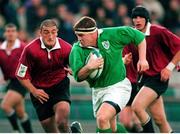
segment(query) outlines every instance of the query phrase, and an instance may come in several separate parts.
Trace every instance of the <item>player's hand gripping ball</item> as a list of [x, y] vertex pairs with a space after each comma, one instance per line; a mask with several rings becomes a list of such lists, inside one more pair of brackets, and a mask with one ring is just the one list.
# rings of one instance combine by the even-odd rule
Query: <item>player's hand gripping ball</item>
[[[103, 66], [100, 68], [98, 68], [93, 71], [89, 76], [89, 78], [94, 79], [95, 79], [99, 78], [103, 70]], [[98, 57], [102, 57], [101, 52], [100, 54], [99, 50], [94, 50], [90, 53], [94, 54], [92, 55], [94, 59], [97, 59]], [[87, 64], [90, 58], [90, 54], [89, 54], [86, 60], [85, 64]]]

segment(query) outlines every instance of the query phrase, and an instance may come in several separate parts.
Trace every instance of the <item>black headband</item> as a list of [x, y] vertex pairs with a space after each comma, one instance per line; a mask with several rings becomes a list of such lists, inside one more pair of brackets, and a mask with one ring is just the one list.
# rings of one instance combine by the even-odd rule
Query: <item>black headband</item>
[[97, 27], [92, 27], [90, 28], [78, 28], [74, 29], [75, 33], [79, 34], [78, 33], [80, 34], [81, 32], [83, 34], [88, 33], [92, 33], [96, 31], [97, 29]]

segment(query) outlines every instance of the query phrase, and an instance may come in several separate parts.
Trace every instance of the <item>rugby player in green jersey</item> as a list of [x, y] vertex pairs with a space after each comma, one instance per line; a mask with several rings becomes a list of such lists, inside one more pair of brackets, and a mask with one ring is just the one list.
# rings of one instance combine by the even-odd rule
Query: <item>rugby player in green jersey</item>
[[[79, 41], [74, 44], [70, 54], [70, 66], [73, 72], [74, 78], [79, 82], [85, 80], [87, 80], [89, 84], [92, 89], [92, 96], [94, 116], [96, 117], [97, 127], [97, 132], [107, 133], [108, 132], [119, 132], [119, 126], [116, 122], [116, 116], [126, 105], [130, 97], [131, 91], [131, 85], [130, 81], [126, 77], [126, 72], [124, 64], [122, 58], [122, 53], [123, 49], [126, 45], [131, 43], [135, 44], [138, 48], [139, 56], [139, 60], [137, 64], [137, 68], [140, 73], [150, 68], [146, 59], [146, 42], [143, 34], [137, 30], [130, 27], [125, 26], [121, 27], [108, 28], [98, 29], [95, 21], [92, 17], [84, 16], [74, 25], [74, 31]], [[91, 79], [87, 76], [95, 69], [102, 67], [103, 64], [103, 70], [101, 75], [96, 79]], [[93, 49], [98, 49], [102, 56], [96, 59], [95, 60], [91, 54], [88, 64], [85, 64], [86, 59]]]

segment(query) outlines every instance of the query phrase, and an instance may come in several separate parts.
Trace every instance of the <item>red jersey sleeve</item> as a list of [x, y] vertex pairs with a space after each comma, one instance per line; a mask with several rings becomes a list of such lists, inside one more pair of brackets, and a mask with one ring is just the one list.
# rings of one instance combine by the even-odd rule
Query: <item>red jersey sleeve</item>
[[161, 33], [161, 36], [162, 40], [160, 41], [164, 41], [162, 43], [166, 45], [170, 50], [171, 54], [174, 55], [180, 50], [180, 38], [165, 28], [164, 28]]
[[25, 49], [23, 51], [19, 60], [19, 63], [16, 70], [16, 77], [20, 79], [30, 79], [31, 81], [31, 75], [30, 74], [31, 70], [31, 66], [29, 65], [32, 65], [30, 61], [30, 53], [29, 55], [28, 50], [26, 46]]

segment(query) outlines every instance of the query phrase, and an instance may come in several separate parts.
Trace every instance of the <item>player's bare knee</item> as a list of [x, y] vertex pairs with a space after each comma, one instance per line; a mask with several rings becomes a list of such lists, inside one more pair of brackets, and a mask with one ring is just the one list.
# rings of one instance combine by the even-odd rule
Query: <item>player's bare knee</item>
[[69, 114], [70, 109], [69, 108], [69, 107], [64, 106], [60, 106], [58, 107], [57, 107], [55, 111], [57, 114], [61, 114], [64, 115]]
[[97, 120], [98, 124], [102, 124], [100, 125], [105, 124], [110, 120], [107, 118], [108, 117], [102, 114], [98, 114], [100, 115], [97, 115]]

